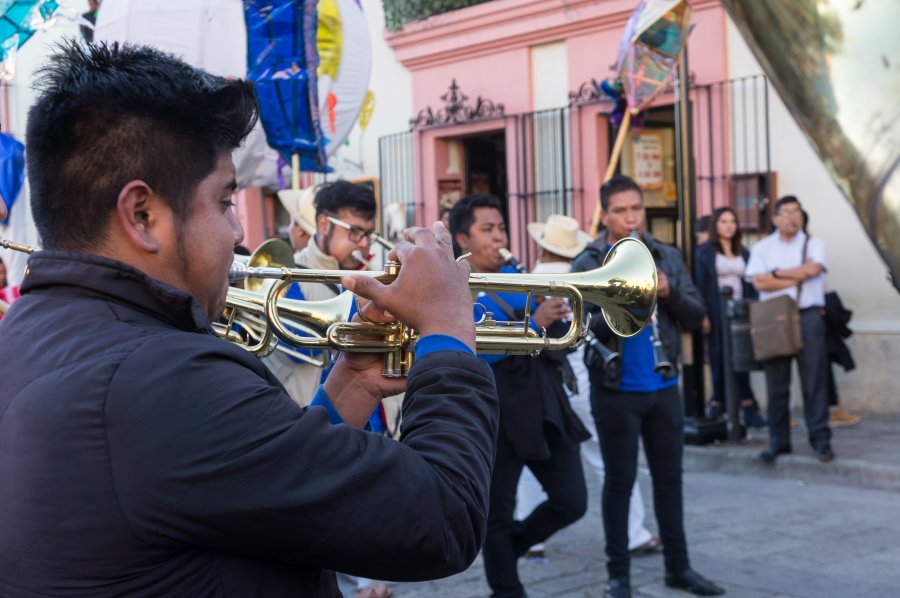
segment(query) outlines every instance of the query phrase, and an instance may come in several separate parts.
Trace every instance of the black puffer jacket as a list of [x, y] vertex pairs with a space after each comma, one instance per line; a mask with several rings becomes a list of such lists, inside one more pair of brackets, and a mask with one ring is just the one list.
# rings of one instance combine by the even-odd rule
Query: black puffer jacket
[[[702, 298], [693, 282], [683, 259], [676, 248], [656, 240], [648, 233], [642, 233], [641, 238], [652, 254], [658, 269], [665, 273], [668, 279], [670, 290], [668, 298], [658, 300], [658, 319], [660, 336], [667, 357], [673, 364], [678, 362], [680, 354], [680, 332], [699, 329], [706, 313]], [[607, 231], [602, 231], [598, 237], [591, 243], [574, 259], [572, 271], [577, 272], [592, 270], [602, 265], [607, 252]], [[621, 352], [621, 338], [615, 335], [607, 325], [597, 306], [589, 305], [592, 316], [591, 327], [599, 340], [616, 352]], [[610, 390], [618, 390], [620, 379], [592, 371], [591, 376], [592, 383], [598, 382]], [[677, 371], [673, 371], [669, 376], [677, 376]]]
[[255, 356], [213, 335], [201, 308], [191, 296], [123, 264], [94, 256], [45, 251], [32, 256], [22, 296], [0, 327], [0, 596], [339, 596], [331, 569], [378, 579], [416, 580], [446, 576], [466, 568], [479, 552], [485, 533], [487, 500], [498, 420], [497, 397], [490, 368], [471, 354], [447, 351], [428, 354], [413, 367], [403, 408], [404, 434], [402, 443], [330, 422], [321, 406], [302, 411]]

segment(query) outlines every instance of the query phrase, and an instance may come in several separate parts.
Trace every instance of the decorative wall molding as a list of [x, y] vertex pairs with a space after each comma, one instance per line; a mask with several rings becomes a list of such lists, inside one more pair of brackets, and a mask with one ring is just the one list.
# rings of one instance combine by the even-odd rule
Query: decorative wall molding
[[[385, 32], [385, 39], [403, 66], [412, 70], [450, 63], [483, 55], [565, 39], [574, 34], [583, 35], [606, 30], [622, 30], [634, 8], [633, 0], [494, 0], [406, 24], [399, 33]], [[723, 10], [719, 0], [693, 0], [692, 9], [695, 14], [706, 9]]]
[[613, 100], [600, 89], [600, 85], [597, 80], [592, 78], [590, 81], [583, 82], [580, 86], [577, 91], [570, 91], [568, 95], [570, 106], [606, 100]]

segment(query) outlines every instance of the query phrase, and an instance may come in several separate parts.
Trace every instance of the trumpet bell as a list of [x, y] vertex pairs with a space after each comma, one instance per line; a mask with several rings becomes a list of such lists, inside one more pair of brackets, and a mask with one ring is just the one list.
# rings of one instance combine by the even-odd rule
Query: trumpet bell
[[[289, 243], [281, 239], [274, 238], [267, 240], [260, 245], [243, 265], [250, 267], [272, 267], [279, 268], [283, 267], [292, 268], [294, 263], [293, 250]], [[245, 289], [251, 291], [265, 291], [272, 283], [264, 280], [251, 278], [245, 281]], [[244, 262], [244, 260], [238, 260], [239, 256], [235, 256], [236, 261]]]
[[618, 336], [629, 337], [638, 334], [651, 320], [657, 297], [657, 271], [652, 255], [643, 243], [633, 238], [625, 238], [615, 243], [608, 253], [602, 266], [591, 271], [556, 275], [551, 278], [546, 274], [471, 274], [470, 287], [480, 290], [500, 290], [506, 292], [529, 292], [552, 295], [575, 295], [580, 301], [573, 301], [574, 318], [581, 317], [582, 302], [591, 303], [601, 308], [605, 321]]
[[651, 321], [657, 299], [658, 277], [654, 260], [646, 246], [638, 240], [629, 238], [617, 242], [608, 253], [603, 266], [599, 270], [603, 275], [593, 289], [584, 291], [585, 300], [601, 307], [605, 321], [616, 334], [625, 337], [635, 336]]
[[[332, 298], [318, 301], [279, 298], [276, 303], [278, 314], [287, 327], [299, 329], [308, 334], [323, 338], [327, 337], [327, 331], [332, 324], [349, 321], [353, 305], [354, 297], [348, 290]], [[226, 299], [226, 309], [237, 309], [238, 319], [246, 314], [261, 320], [265, 317], [267, 294], [262, 292], [247, 289], [229, 288]]]

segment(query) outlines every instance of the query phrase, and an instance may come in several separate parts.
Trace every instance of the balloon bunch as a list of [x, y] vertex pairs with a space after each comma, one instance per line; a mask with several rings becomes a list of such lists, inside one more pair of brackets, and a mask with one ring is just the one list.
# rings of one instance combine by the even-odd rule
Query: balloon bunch
[[[615, 106], [609, 117], [609, 121], [612, 126], [616, 128], [620, 127], [624, 118], [626, 110], [629, 110], [628, 102], [624, 91], [624, 87], [620, 77], [614, 80], [606, 79], [599, 84], [600, 90], [615, 102]], [[637, 114], [633, 114], [630, 120], [630, 125], [632, 129], [638, 129], [642, 128], [644, 119], [643, 112]]]

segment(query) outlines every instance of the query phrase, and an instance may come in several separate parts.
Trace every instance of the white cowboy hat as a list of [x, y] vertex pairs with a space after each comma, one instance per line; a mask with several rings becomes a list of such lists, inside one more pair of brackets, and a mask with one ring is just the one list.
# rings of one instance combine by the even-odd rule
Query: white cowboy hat
[[301, 190], [287, 189], [278, 191], [278, 197], [284, 208], [295, 222], [309, 235], [314, 235], [316, 231], [315, 223], [316, 219], [315, 205], [314, 203], [317, 186], [311, 186]]
[[581, 230], [578, 221], [568, 216], [560, 215], [550, 215], [546, 224], [534, 222], [527, 225], [527, 231], [534, 241], [541, 247], [554, 254], [570, 259], [577, 256], [591, 240], [590, 236]]

